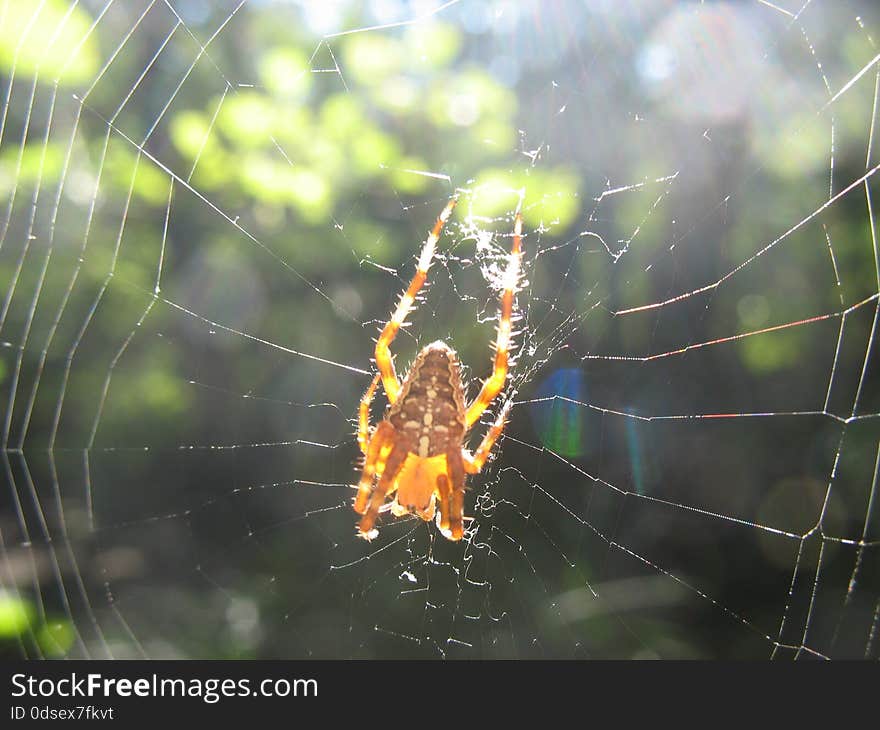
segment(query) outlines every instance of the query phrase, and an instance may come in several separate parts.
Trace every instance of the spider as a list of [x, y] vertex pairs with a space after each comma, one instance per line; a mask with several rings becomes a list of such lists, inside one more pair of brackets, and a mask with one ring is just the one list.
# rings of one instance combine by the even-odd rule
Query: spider
[[[416, 296], [426, 280], [440, 234], [458, 199], [453, 195], [437, 219], [420, 252], [416, 273], [377, 341], [374, 354], [378, 370], [359, 405], [358, 443], [365, 458], [353, 509], [362, 516], [358, 525], [358, 535], [370, 541], [379, 534], [375, 526], [379, 513], [390, 510], [396, 518], [411, 513], [428, 522], [434, 518], [438, 501], [437, 525], [442, 535], [453, 542], [463, 538], [465, 476], [481, 471], [505, 425], [511, 401], [504, 406], [473, 455], [464, 446], [465, 436], [504, 387], [508, 368], [513, 303], [521, 262], [522, 217], [518, 211], [515, 218], [512, 248], [504, 276], [493, 368], [474, 401], [466, 406], [466, 387], [462, 382], [460, 364], [455, 351], [441, 340], [423, 347], [401, 383], [397, 378], [389, 347], [414, 304]], [[380, 379], [389, 403], [384, 419], [372, 430], [369, 421], [370, 406]], [[385, 499], [394, 494], [394, 499], [388, 506]]]

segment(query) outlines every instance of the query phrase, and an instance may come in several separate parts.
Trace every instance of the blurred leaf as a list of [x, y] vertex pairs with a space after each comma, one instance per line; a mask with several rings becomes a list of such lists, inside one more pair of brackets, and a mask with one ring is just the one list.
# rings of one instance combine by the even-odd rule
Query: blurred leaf
[[524, 217], [532, 229], [540, 224], [558, 226], [565, 229], [573, 222], [580, 209], [578, 194], [580, 179], [572, 169], [561, 167], [551, 168], [532, 168], [526, 171], [514, 171], [491, 168], [483, 170], [477, 174], [472, 199], [472, 213], [478, 216], [492, 217], [509, 213], [516, 207], [520, 190], [524, 190]]
[[217, 145], [210, 135], [209, 119], [204, 115], [195, 111], [187, 110], [175, 116], [172, 120], [170, 128], [171, 139], [175, 146], [188, 160], [193, 161], [201, 154], [211, 154], [210, 145]]
[[468, 127], [486, 118], [509, 119], [516, 115], [518, 107], [516, 97], [512, 92], [499, 84], [492, 76], [481, 70], [473, 69], [458, 75], [453, 79], [446, 78], [436, 86], [426, 100], [426, 108], [433, 123], [440, 127]]
[[[273, 133], [277, 141], [288, 155], [291, 147], [300, 150], [309, 151], [316, 140], [316, 132], [309, 107], [304, 106], [286, 106], [278, 111], [273, 122]], [[318, 135], [319, 140], [323, 139], [325, 135]]]
[[64, 162], [65, 150], [60, 143], [50, 143], [46, 145], [39, 143], [25, 144], [24, 149], [11, 147], [0, 153], [0, 195], [8, 195], [17, 187], [28, 187], [34, 185], [39, 181], [42, 186], [57, 182], [61, 175]]
[[72, 624], [66, 619], [56, 619], [48, 622], [41, 627], [37, 634], [37, 640], [44, 653], [50, 657], [64, 657], [72, 646], [75, 639], [75, 632]]
[[312, 84], [311, 72], [308, 62], [308, 58], [300, 50], [288, 46], [271, 50], [262, 58], [259, 69], [262, 82], [270, 92], [279, 97], [300, 99], [307, 94]]
[[110, 183], [119, 191], [127, 191], [131, 188], [132, 192], [143, 200], [155, 206], [163, 205], [167, 202], [170, 180], [167, 174], [145, 155], [137, 153], [132, 148], [119, 143], [108, 148], [102, 179]]
[[320, 115], [321, 128], [324, 133], [338, 140], [344, 140], [358, 132], [362, 127], [366, 119], [366, 110], [362, 102], [355, 95], [339, 93], [329, 96], [321, 106]]
[[427, 161], [419, 157], [403, 157], [398, 162], [399, 167], [391, 169], [391, 184], [402, 193], [411, 194], [422, 193], [427, 189], [430, 179], [424, 175], [417, 173], [427, 171], [429, 167]]
[[397, 38], [364, 33], [349, 36], [342, 47], [342, 71], [344, 75], [352, 77], [356, 82], [371, 85], [379, 84], [388, 76], [393, 74], [402, 68], [406, 54], [406, 50]]
[[0, 69], [9, 74], [14, 67], [16, 72], [25, 75], [39, 73], [41, 79], [47, 82], [58, 80], [62, 84], [68, 85], [86, 81], [97, 72], [99, 64], [97, 36], [88, 32], [93, 21], [81, 5], [54, 0], [39, 4], [15, 1], [4, 3], [0, 33]]
[[326, 221], [332, 208], [331, 189], [325, 178], [316, 171], [300, 167], [292, 171], [291, 178], [290, 197], [297, 206], [301, 214], [309, 221], [313, 223]]
[[758, 294], [748, 294], [740, 298], [737, 304], [737, 312], [740, 325], [746, 330], [756, 330], [765, 326], [768, 321], [771, 311], [770, 304], [765, 296]]
[[134, 192], [145, 201], [155, 206], [163, 206], [167, 203], [170, 181], [169, 176], [150, 159], [142, 156], [138, 168], [134, 183]]
[[499, 119], [489, 118], [475, 124], [472, 130], [474, 139], [488, 148], [488, 152], [500, 155], [504, 155], [515, 149], [517, 142], [517, 135], [515, 127], [511, 123]]
[[394, 113], [403, 114], [415, 111], [420, 99], [419, 89], [417, 84], [408, 77], [400, 75], [390, 77], [383, 81], [376, 93], [377, 102], [384, 108]]
[[240, 180], [246, 192], [264, 202], [284, 202], [287, 198], [287, 194], [292, 186], [290, 167], [279, 163], [265, 155], [251, 154], [244, 157], [241, 164], [237, 167]]
[[33, 608], [30, 603], [5, 591], [0, 591], [0, 638], [13, 638], [19, 636], [29, 628], [33, 616]]
[[247, 90], [227, 97], [217, 117], [217, 124], [219, 128], [230, 141], [243, 148], [259, 148], [269, 145], [274, 123], [276, 108], [270, 99], [255, 90]]
[[161, 422], [180, 415], [186, 412], [192, 400], [191, 391], [186, 382], [172, 372], [168, 364], [151, 361], [147, 363], [141, 363], [137, 371], [121, 370], [115, 374], [111, 387], [115, 410], [112, 414], [108, 412], [103, 424], [105, 431], [113, 431], [112, 418], [118, 418], [117, 426], [123, 428], [126, 423], [149, 421], [154, 418]]
[[377, 129], [365, 128], [352, 142], [351, 148], [352, 160], [356, 171], [367, 176], [378, 175], [383, 165], [390, 167], [398, 166], [401, 153], [397, 140], [393, 137], [382, 132]]
[[752, 372], [759, 375], [789, 369], [796, 366], [800, 359], [800, 342], [795, 332], [785, 330], [742, 338], [737, 343], [743, 363]]
[[461, 33], [453, 26], [447, 23], [434, 22], [414, 24], [408, 27], [404, 39], [408, 59], [415, 62], [426, 70], [434, 70], [448, 65], [453, 60], [460, 50], [462, 39]]
[[827, 165], [831, 146], [831, 130], [829, 120], [823, 116], [812, 114], [791, 115], [783, 120], [775, 119], [773, 125], [756, 128], [753, 146], [756, 158], [765, 166], [783, 177], [800, 180]]

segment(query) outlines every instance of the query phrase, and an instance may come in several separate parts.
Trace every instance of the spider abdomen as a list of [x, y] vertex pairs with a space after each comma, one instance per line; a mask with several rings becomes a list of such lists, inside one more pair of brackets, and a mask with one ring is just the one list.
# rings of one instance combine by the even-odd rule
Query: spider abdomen
[[426, 458], [446, 453], [451, 449], [460, 449], [465, 431], [465, 416], [464, 393], [461, 381], [460, 366], [455, 352], [444, 343], [438, 341], [427, 346], [420, 351], [402, 385], [398, 400], [389, 410], [388, 419], [407, 446], [408, 450], [422, 458]]

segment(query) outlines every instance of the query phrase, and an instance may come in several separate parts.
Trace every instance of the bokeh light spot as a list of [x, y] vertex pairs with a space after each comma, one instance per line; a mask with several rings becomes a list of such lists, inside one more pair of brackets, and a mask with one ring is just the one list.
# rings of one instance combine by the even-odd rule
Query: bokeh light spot
[[536, 394], [538, 401], [532, 404], [532, 415], [536, 429], [543, 444], [554, 452], [569, 458], [581, 456], [585, 453], [585, 410], [582, 405], [586, 394], [586, 385], [583, 371], [575, 368], [561, 368], [556, 370], [539, 384]]

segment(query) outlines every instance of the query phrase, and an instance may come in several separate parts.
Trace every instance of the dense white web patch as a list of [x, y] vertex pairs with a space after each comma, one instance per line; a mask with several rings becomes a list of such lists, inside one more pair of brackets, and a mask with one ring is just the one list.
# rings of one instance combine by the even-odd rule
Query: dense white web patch
[[[527, 36], [528, 12], [497, 2], [490, 22], [467, 0], [373, 17], [356, 28], [322, 15], [305, 71], [352, 97], [365, 82], [339, 57], [339, 44], [354, 34], [393, 39], [400, 30], [443, 20], [506, 48], [494, 69], [532, 109], [506, 162], [526, 186], [508, 191], [508, 214], [480, 214], [484, 183], [437, 170], [398, 166], [395, 172], [431, 182], [423, 199], [392, 187], [383, 212], [364, 189], [354, 210], [337, 211], [317, 225], [339, 243], [338, 278], [312, 269], [309, 230], [293, 213], [279, 239], [269, 205], [257, 212], [197, 177], [227, 109], [256, 85], [233, 40], [257, 21], [291, 9], [240, 2], [214, 14], [195, 4], [154, 0], [137, 6], [99, 3], [39, 3], [18, 29], [20, 40], [5, 63], [0, 121], [0, 243], [4, 493], [0, 518], [0, 583], [3, 601], [33, 615], [10, 640], [24, 656], [692, 656], [878, 657], [880, 611], [878, 321], [880, 281], [874, 201], [880, 55], [867, 5], [823, 2], [681, 5], [665, 17], [659, 3], [639, 19], [596, 3], [590, 19], [598, 34], [558, 60], [549, 38]], [[372, 373], [372, 339], [409, 277], [426, 230], [454, 188], [462, 189], [461, 216], [446, 226], [426, 293], [395, 347], [400, 367], [420, 344], [441, 336], [459, 348], [471, 378], [485, 377], [513, 212], [523, 206], [526, 259], [509, 392], [516, 403], [496, 461], [471, 482], [468, 539], [452, 545], [418, 520], [387, 520], [372, 544], [354, 539], [355, 406]], [[692, 39], [697, 18], [724, 24], [748, 63], [716, 73], [742, 82], [706, 108], [711, 80], [697, 58], [670, 57], [678, 32]], [[534, 175], [576, 156], [583, 186], [561, 195], [581, 211], [568, 227], [549, 214]], [[167, 147], [170, 125], [191, 107], [211, 110], [195, 156], [184, 165]], [[395, 260], [357, 236], [401, 219], [412, 234], [411, 255]], [[87, 79], [68, 80], [92, 43], [101, 56]], [[276, 163], [298, 172], [302, 162], [270, 133]], [[624, 162], [628, 147], [663, 149], [642, 168]], [[642, 68], [643, 89], [613, 88], [634, 67]], [[272, 298], [296, 290], [298, 311], [279, 311]], [[542, 29], [566, 22], [535, 3]], [[686, 76], [688, 94], [672, 96], [678, 73]]]

